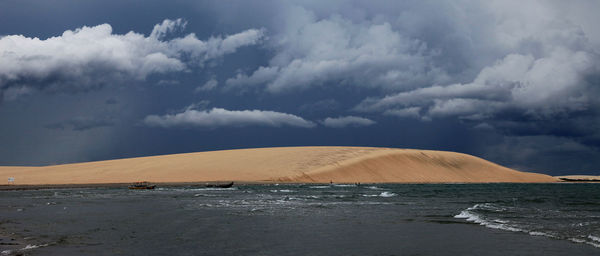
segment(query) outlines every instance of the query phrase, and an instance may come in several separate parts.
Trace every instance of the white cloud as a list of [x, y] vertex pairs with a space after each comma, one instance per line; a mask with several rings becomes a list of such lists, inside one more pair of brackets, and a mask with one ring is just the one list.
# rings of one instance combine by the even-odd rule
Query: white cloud
[[375, 124], [376, 122], [372, 120], [365, 118], [353, 116], [344, 116], [346, 117], [341, 117], [333, 118], [329, 117], [322, 121], [322, 124], [327, 127], [334, 128], [343, 128], [349, 126], [357, 127], [362, 126], [369, 126]]
[[586, 81], [588, 75], [599, 71], [598, 58], [595, 54], [581, 51], [575, 52], [562, 48], [558, 48], [547, 56], [541, 57], [536, 59], [530, 55], [511, 54], [500, 60], [493, 65], [483, 69], [471, 83], [427, 87], [390, 95], [379, 99], [375, 98], [367, 99], [357, 106], [354, 110], [392, 113], [396, 108], [423, 109], [420, 113], [426, 117], [447, 116], [470, 117], [476, 115], [483, 118], [508, 109], [518, 109], [531, 115], [547, 116], [557, 113], [585, 110], [598, 100], [583, 92], [589, 91], [590, 84]]
[[286, 28], [280, 33], [273, 36], [269, 46], [276, 52], [269, 65], [260, 67], [250, 74], [240, 73], [226, 81], [227, 87], [264, 86], [271, 92], [280, 92], [309, 87], [330, 82], [341, 84], [375, 87], [383, 87], [387, 89], [413, 88], [418, 85], [433, 83], [444, 81], [446, 75], [430, 63], [430, 53], [424, 43], [418, 40], [409, 38], [394, 30], [389, 22], [365, 20], [354, 22], [337, 14], [320, 20], [311, 12], [298, 6], [287, 11], [285, 20]]
[[163, 40], [168, 33], [183, 29], [186, 23], [179, 19], [175, 20], [166, 20], [156, 25], [149, 37], [132, 31], [125, 34], [113, 34], [112, 28], [108, 23], [90, 27], [85, 26], [74, 30], [67, 30], [62, 35], [43, 39], [28, 37], [21, 35], [9, 35], [0, 38], [0, 93], [10, 88], [22, 88], [45, 89], [57, 91], [78, 91], [87, 90], [123, 80], [144, 80], [148, 75], [182, 71], [194, 66], [203, 66], [205, 62], [236, 51], [237, 48], [258, 43], [263, 36], [263, 30], [250, 29], [234, 35], [212, 37], [205, 41], [198, 39], [194, 33], [168, 40]]
[[181, 18], [180, 18], [176, 20], [172, 20], [166, 19], [160, 24], [156, 24], [153, 29], [150, 35], [151, 38], [161, 39], [163, 38], [170, 33], [174, 32], [178, 30], [183, 30], [187, 24], [187, 22], [182, 20]]
[[206, 82], [201, 86], [200, 86], [195, 89], [195, 93], [203, 92], [204, 91], [208, 91], [212, 90], [218, 86], [218, 82], [215, 78], [211, 79]]
[[159, 116], [160, 115], [153, 115], [147, 116], [144, 120], [145, 125], [168, 128], [171, 127], [190, 127], [213, 128], [231, 126], [237, 127], [250, 126], [267, 126], [274, 127], [289, 126], [307, 128], [311, 128], [316, 125], [312, 122], [291, 114], [270, 111], [256, 110], [229, 110], [221, 108], [213, 108], [210, 110], [195, 110], [191, 108], [187, 108], [184, 112]]
[[365, 90], [365, 94], [373, 93], [354, 109], [361, 111], [369, 111], [404, 117], [412, 117], [428, 120], [447, 117], [472, 120], [497, 119], [487, 122], [492, 125], [499, 120], [527, 116], [533, 118], [549, 119], [596, 112], [600, 103], [597, 83], [600, 72], [600, 35], [594, 26], [600, 19], [592, 10], [599, 5], [592, 1], [573, 4], [566, 4], [559, 1], [512, 1], [508, 0], [468, 1], [445, 2], [409, 2], [387, 3], [355, 1], [351, 3], [293, 2], [282, 8], [280, 17], [271, 34], [267, 46], [274, 54], [267, 65], [260, 66], [249, 72], [240, 72], [225, 81], [226, 88], [264, 88], [270, 92], [283, 92], [318, 86], [333, 86], [344, 92], [344, 86], [362, 86], [370, 88], [383, 88], [387, 95], [378, 94], [378, 90]]

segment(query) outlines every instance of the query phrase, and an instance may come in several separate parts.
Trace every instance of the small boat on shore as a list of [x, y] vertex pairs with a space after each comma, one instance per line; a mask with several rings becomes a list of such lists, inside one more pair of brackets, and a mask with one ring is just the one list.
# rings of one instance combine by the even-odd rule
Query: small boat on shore
[[155, 189], [156, 185], [151, 185], [147, 182], [145, 181], [141, 181], [143, 182], [137, 182], [132, 184], [127, 187], [130, 189]]
[[233, 186], [234, 182], [229, 182], [231, 183], [214, 184], [206, 184], [206, 187], [209, 188], [231, 188]]

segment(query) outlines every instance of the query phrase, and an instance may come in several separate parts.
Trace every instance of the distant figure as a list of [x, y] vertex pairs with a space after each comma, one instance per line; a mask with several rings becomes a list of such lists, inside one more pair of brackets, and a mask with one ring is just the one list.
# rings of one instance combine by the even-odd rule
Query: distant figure
[[331, 179], [330, 181], [330, 185], [333, 185], [333, 181]]

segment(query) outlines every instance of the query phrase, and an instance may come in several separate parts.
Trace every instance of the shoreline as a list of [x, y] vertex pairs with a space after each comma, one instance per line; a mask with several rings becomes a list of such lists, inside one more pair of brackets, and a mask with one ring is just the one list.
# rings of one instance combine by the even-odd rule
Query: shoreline
[[[12, 185], [0, 185], [0, 191], [11, 191], [34, 190], [67, 189], [75, 189], [80, 188], [84, 189], [97, 188], [126, 188], [133, 183], [95, 183], [91, 184], [34, 184]], [[456, 185], [465, 184], [554, 184], [589, 183], [596, 183], [598, 182], [582, 181], [559, 181], [555, 182], [546, 182], [542, 183], [538, 182], [377, 182], [359, 183], [358, 185], [396, 184], [418, 185], [419, 184], [452, 184]], [[208, 185], [218, 184], [230, 182], [231, 181], [213, 182], [215, 181], [205, 182], [154, 182], [148, 181], [149, 183], [157, 186], [158, 188], [163, 187], [205, 187]], [[267, 181], [263, 182], [247, 181], [234, 181], [234, 186], [245, 185], [273, 185], [277, 184], [294, 185], [302, 185], [306, 184], [315, 185], [333, 185], [330, 183], [312, 182], [289, 182]], [[335, 185], [356, 185], [357, 183], [334, 183], [332, 184]]]

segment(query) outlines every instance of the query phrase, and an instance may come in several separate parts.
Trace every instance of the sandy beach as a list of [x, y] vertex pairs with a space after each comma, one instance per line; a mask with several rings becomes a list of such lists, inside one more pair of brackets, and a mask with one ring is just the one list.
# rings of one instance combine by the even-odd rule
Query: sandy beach
[[234, 181], [256, 183], [327, 183], [331, 181], [338, 183], [453, 183], [522, 182], [556, 182], [556, 178], [546, 175], [516, 171], [473, 156], [459, 153], [439, 151], [364, 147], [281, 147], [214, 151], [156, 156], [36, 167], [0, 167], [0, 177], [6, 181], [10, 177], [14, 178], [13, 185], [87, 184], [129, 183], [142, 180], [160, 183]]

